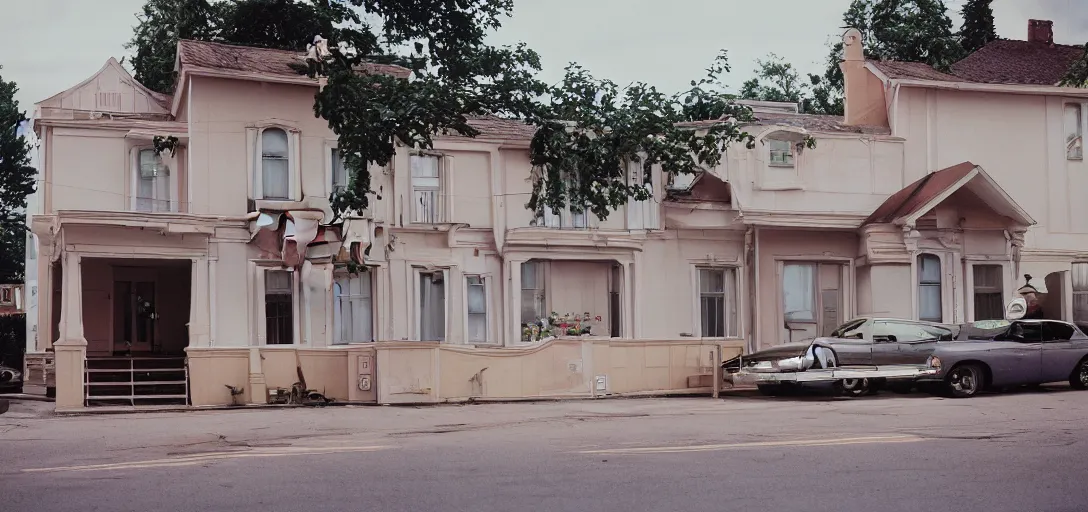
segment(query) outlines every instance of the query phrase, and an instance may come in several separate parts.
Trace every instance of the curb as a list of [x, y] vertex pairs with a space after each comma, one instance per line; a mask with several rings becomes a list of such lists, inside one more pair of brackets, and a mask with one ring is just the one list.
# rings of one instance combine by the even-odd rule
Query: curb
[[22, 394], [0, 394], [0, 399], [17, 400], [35, 401], [44, 402], [55, 402], [54, 398], [50, 398], [42, 395]]

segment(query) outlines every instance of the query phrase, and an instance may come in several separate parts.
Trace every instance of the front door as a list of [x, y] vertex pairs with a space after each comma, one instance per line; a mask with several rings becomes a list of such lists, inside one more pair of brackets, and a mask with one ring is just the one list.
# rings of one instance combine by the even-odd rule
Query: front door
[[848, 288], [844, 284], [845, 266], [841, 263], [788, 261], [783, 262], [779, 279], [781, 290], [782, 311], [780, 338], [781, 343], [794, 342], [816, 337], [826, 337], [843, 323], [848, 296], [844, 291]]
[[155, 281], [116, 281], [114, 287], [115, 342], [114, 354], [127, 354], [135, 352], [153, 352], [156, 347], [155, 305], [156, 301]]

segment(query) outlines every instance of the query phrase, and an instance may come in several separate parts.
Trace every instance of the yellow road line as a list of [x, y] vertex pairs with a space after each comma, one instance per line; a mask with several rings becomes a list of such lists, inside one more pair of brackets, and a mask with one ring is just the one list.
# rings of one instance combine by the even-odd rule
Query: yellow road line
[[134, 469], [187, 466], [196, 465], [219, 460], [307, 455], [315, 455], [357, 452], [367, 452], [383, 450], [392, 447], [376, 446], [287, 447], [246, 451], [215, 452], [152, 460], [90, 465], [61, 467], [23, 469], [23, 473], [92, 471]]
[[904, 435], [896, 435], [894, 436], [876, 436], [827, 439], [794, 440], [702, 445], [625, 448], [581, 451], [577, 453], [586, 454], [629, 454], [652, 453], [678, 453], [715, 451], [737, 449], [771, 447], [807, 447], [834, 446], [856, 444], [870, 444], [905, 443], [923, 441], [921, 437]]

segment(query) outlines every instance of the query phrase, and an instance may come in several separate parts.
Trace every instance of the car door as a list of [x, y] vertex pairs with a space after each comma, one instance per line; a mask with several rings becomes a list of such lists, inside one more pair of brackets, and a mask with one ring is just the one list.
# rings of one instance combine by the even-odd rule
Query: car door
[[1041, 358], [1041, 377], [1040, 382], [1055, 382], [1068, 380], [1076, 365], [1084, 354], [1084, 340], [1073, 340], [1080, 334], [1074, 326], [1065, 322], [1049, 321], [1043, 321], [1043, 342]]
[[871, 340], [873, 322], [865, 319], [858, 319], [848, 322], [833, 332], [831, 338], [824, 338], [825, 342], [831, 345], [838, 359], [837, 364], [841, 366], [867, 366], [872, 365], [872, 350], [873, 344]]
[[934, 325], [916, 324], [921, 333], [918, 339], [908, 340], [902, 340], [898, 343], [900, 359], [902, 364], [925, 365], [940, 341], [950, 341], [954, 339], [954, 333], [949, 329]]
[[992, 373], [992, 385], [1003, 386], [1029, 384], [1041, 382], [1042, 374], [1042, 321], [1014, 321], [1005, 332], [996, 336], [993, 341], [986, 344], [985, 349], [976, 354], [977, 358], [989, 365]]
[[951, 339], [952, 335], [950, 330], [913, 322], [890, 320], [879, 320], [874, 322], [873, 347], [873, 359], [875, 365], [887, 365], [910, 364], [921, 365], [925, 363], [935, 347], [937, 342], [943, 339]]

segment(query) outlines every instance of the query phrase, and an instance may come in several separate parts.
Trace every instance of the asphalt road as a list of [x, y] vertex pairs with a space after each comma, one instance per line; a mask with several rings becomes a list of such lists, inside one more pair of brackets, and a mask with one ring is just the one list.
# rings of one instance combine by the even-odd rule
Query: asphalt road
[[371, 407], [51, 417], [38, 404], [17, 403], [0, 418], [0, 511], [382, 511], [732, 511], [983, 511], [1084, 512], [1088, 507], [1088, 393], [1055, 388], [959, 400], [891, 395], [853, 399], [816, 397], [768, 399], [743, 393], [717, 400], [707, 398], [620, 400], [403, 408]]

